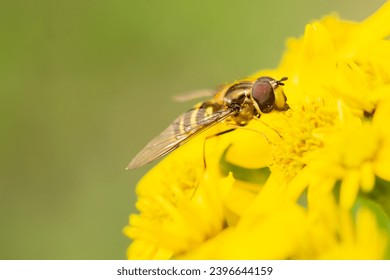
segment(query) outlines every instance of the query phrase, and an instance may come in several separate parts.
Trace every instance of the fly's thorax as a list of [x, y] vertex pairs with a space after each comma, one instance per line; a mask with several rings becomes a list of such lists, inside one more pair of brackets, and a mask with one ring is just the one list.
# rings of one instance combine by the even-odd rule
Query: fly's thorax
[[224, 102], [228, 108], [233, 108], [236, 112], [231, 118], [236, 124], [241, 126], [245, 125], [252, 119], [258, 115], [251, 96], [253, 82], [249, 82], [244, 81], [233, 85], [229, 88], [227, 90], [224, 95]]
[[258, 113], [256, 108], [254, 107], [254, 103], [248, 99], [245, 103], [241, 105], [240, 109], [236, 114], [232, 116], [232, 119], [237, 125], [241, 126], [245, 126], [248, 122], [254, 118], [260, 118], [260, 114]]
[[223, 99], [224, 99], [224, 103], [228, 106], [240, 106], [246, 103], [250, 97], [251, 92], [252, 88], [252, 83], [250, 82], [241, 82], [236, 84], [235, 84], [228, 88], [225, 93]]

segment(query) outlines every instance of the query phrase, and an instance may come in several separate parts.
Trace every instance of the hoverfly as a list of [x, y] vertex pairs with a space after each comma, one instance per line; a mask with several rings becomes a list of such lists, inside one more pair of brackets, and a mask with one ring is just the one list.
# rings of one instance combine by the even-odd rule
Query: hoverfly
[[259, 119], [262, 114], [270, 113], [274, 110], [279, 111], [285, 111], [289, 109], [286, 97], [281, 87], [287, 79], [287, 76], [277, 80], [270, 77], [261, 77], [254, 81], [241, 81], [227, 85], [215, 93], [214, 98], [199, 104], [183, 114], [176, 119], [159, 135], [147, 144], [133, 159], [126, 169], [132, 169], [140, 167], [160, 158], [166, 155], [179, 147], [200, 133], [220, 122], [225, 121], [230, 121], [235, 128], [246, 125], [251, 119]]

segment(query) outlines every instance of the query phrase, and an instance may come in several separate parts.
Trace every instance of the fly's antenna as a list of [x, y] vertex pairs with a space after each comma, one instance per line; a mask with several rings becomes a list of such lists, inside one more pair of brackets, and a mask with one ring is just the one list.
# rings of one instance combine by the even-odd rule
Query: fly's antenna
[[276, 81], [277, 85], [285, 86], [284, 85], [286, 84], [282, 83], [287, 80], [288, 80], [288, 77], [282, 77], [280, 80]]

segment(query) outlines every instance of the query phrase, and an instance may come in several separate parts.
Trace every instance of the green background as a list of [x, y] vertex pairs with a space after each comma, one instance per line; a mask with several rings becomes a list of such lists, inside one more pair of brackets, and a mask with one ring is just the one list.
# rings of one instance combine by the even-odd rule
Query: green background
[[123, 259], [130, 241], [122, 235], [122, 228], [127, 224], [129, 212], [134, 211], [134, 185], [150, 166], [130, 171], [124, 170], [133, 155], [191, 104], [176, 104], [170, 99], [173, 95], [193, 89], [210, 87], [251, 74], [259, 69], [274, 67], [278, 64], [287, 37], [301, 35], [307, 22], [334, 11], [346, 19], [361, 20], [377, 9], [384, 1], [338, 1], [334, 0], [264, 1], [247, 0], [241, 1], [132, 1], [128, 0], [92, 1], [41, 1], [1, 0], [0, 8], [0, 259]]

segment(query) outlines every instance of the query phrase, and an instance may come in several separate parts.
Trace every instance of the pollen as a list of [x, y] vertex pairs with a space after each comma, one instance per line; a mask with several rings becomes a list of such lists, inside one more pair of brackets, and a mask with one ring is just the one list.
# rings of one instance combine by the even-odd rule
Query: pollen
[[270, 167], [273, 172], [278, 172], [284, 174], [287, 179], [293, 178], [306, 164], [306, 158], [314, 151], [324, 144], [320, 136], [323, 131], [334, 126], [338, 119], [338, 113], [335, 104], [331, 104], [324, 99], [314, 99], [308, 98], [303, 102], [292, 107], [292, 111], [270, 121], [272, 127], [277, 127], [277, 130], [280, 131], [281, 137], [273, 142], [272, 141], [273, 160]]

